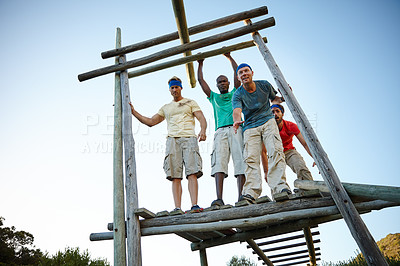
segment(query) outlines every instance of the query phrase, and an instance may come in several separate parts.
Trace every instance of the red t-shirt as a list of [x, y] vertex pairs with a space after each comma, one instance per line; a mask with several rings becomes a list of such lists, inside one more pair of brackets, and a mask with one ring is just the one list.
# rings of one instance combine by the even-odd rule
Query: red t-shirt
[[297, 135], [301, 132], [300, 131], [295, 123], [289, 121], [283, 120], [282, 119], [283, 125], [283, 126], [281, 130], [280, 131], [280, 136], [282, 140], [284, 151], [286, 151], [291, 149], [295, 149], [292, 143], [293, 136]]

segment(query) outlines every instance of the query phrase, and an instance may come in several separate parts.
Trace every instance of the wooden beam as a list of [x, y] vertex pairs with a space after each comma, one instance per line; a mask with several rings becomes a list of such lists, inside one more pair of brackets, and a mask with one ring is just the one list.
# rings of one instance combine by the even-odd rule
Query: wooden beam
[[310, 265], [312, 266], [316, 266], [316, 256], [312, 234], [310, 228], [311, 227], [307, 227], [303, 228], [303, 231], [307, 246], [309, 253]]
[[246, 240], [246, 241], [258, 256], [263, 260], [266, 265], [270, 266], [274, 266], [274, 265], [265, 254], [259, 247], [256, 242], [252, 239], [251, 239]]
[[[199, 33], [219, 27], [227, 25], [247, 19], [256, 17], [268, 14], [268, 10], [266, 6], [238, 13], [214, 20], [204, 23], [188, 28], [189, 35], [193, 35]], [[178, 32], [174, 32], [135, 44], [111, 50], [101, 53], [102, 58], [104, 59], [140, 50], [160, 44], [179, 39], [179, 35]]]
[[[114, 126], [113, 156], [113, 209], [113, 221], [114, 226], [113, 230], [114, 238], [114, 265], [119, 266], [126, 265], [125, 219], [124, 202], [123, 169], [123, 154], [122, 131], [122, 106], [120, 73], [115, 73], [115, 81]], [[116, 40], [116, 47], [121, 47], [121, 30], [117, 27]], [[118, 64], [118, 58], [116, 58], [116, 64]]]
[[[128, 77], [131, 78], [139, 76], [164, 69], [183, 64], [190, 62], [196, 61], [200, 59], [203, 59], [223, 54], [225, 53], [243, 49], [255, 46], [254, 41], [248, 41], [233, 45], [224, 47], [206, 52], [200, 53], [193, 55], [165, 62], [159, 64], [146, 67], [128, 72]], [[262, 39], [267, 43], [267, 38], [265, 37]]]
[[306, 199], [300, 199], [281, 202], [274, 202], [263, 204], [257, 204], [244, 207], [233, 208], [209, 212], [196, 213], [189, 215], [174, 216], [162, 217], [153, 219], [140, 220], [140, 227], [142, 228], [156, 227], [169, 225], [192, 224], [204, 223], [221, 221], [251, 217], [256, 217], [270, 214], [281, 213], [289, 211], [330, 206], [334, 206], [334, 201], [330, 198], [310, 198]]
[[[243, 230], [264, 226], [282, 223], [282, 221], [289, 221], [321, 216], [333, 215], [338, 213], [337, 206], [331, 206], [329, 207], [323, 207], [310, 209], [289, 211], [285, 212], [272, 214], [256, 217], [245, 218], [232, 220], [222, 221], [203, 223], [199, 223], [194, 226], [193, 224], [189, 224], [171, 225], [147, 228], [142, 228], [141, 231], [143, 236], [155, 235], [182, 232], [202, 232], [222, 230], [228, 228], [239, 228]], [[360, 210], [380, 209], [388, 206], [395, 205], [395, 203], [377, 200], [376, 201], [366, 202], [357, 204], [357, 206], [361, 206]]]
[[206, 251], [206, 249], [201, 249], [200, 251], [199, 249], [200, 261], [200, 265], [203, 266], [208, 266], [207, 256]]
[[[141, 245], [141, 236], [139, 220], [139, 216], [135, 214], [135, 210], [138, 209], [138, 194], [136, 170], [135, 147], [135, 143], [132, 132], [132, 120], [131, 109], [129, 104], [130, 100], [130, 95], [128, 74], [126, 70], [120, 73], [121, 81], [122, 109], [122, 132], [124, 148], [125, 168], [125, 179], [126, 201], [127, 209], [126, 218], [127, 222], [126, 223], [127, 227], [126, 231], [127, 237], [127, 244], [128, 266], [142, 266]], [[124, 55], [119, 57], [119, 63], [126, 63], [126, 56]]]
[[[189, 43], [190, 41], [185, 12], [183, 0], [172, 0], [173, 7], [176, 21], [180, 40], [181, 40], [181, 44]], [[186, 70], [190, 85], [193, 89], [196, 85], [196, 79], [195, 77], [193, 63], [187, 63], [186, 66]], [[183, 56], [188, 56], [192, 55], [191, 51], [186, 51]]]
[[[362, 220], [350, 198], [343, 187], [329, 159], [317, 137], [308, 119], [294, 95], [268, 48], [262, 40], [257, 31], [252, 34], [254, 40], [271, 72], [281, 93], [285, 99], [288, 106], [299, 127], [300, 130], [305, 138], [312, 155], [321, 173], [323, 178], [328, 185], [331, 194], [337, 206], [344, 218], [354, 239], [355, 239], [363, 254], [364, 254], [369, 265], [388, 265], [385, 259], [368, 229]], [[246, 24], [251, 26], [251, 21], [247, 19]]]
[[[344, 188], [350, 196], [355, 196], [364, 197], [372, 199], [379, 199], [393, 202], [400, 203], [400, 187], [387, 186], [375, 185], [362, 184], [350, 183], [342, 183]], [[300, 180], [295, 180], [294, 186], [298, 188], [308, 190], [317, 189], [323, 192], [330, 192], [324, 181]]]
[[79, 81], [83, 81], [110, 73], [118, 71], [122, 71], [131, 68], [143, 65], [181, 53], [193, 50], [204, 47], [241, 36], [259, 30], [274, 26], [276, 21], [272, 17], [257, 22], [251, 25], [242, 27], [222, 33], [216, 34], [209, 37], [205, 38], [189, 43], [178, 46], [172, 47], [141, 58], [128, 61], [126, 63], [117, 65], [113, 65], [91, 71], [78, 75]]

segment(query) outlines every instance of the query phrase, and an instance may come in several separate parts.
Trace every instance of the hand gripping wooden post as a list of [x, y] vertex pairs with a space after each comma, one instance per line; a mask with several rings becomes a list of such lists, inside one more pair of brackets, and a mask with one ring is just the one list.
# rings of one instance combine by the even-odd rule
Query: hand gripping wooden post
[[[380, 251], [375, 241], [360, 216], [350, 198], [343, 187], [327, 155], [323, 149], [305, 114], [290, 88], [269, 50], [261, 38], [258, 32], [253, 32], [252, 36], [272, 74], [279, 90], [283, 96], [308, 145], [311, 151], [313, 157], [328, 187], [337, 207], [342, 215], [353, 237], [364, 255], [369, 266], [383, 265], [388, 265], [384, 257]], [[246, 20], [244, 24], [251, 25], [251, 20]]]

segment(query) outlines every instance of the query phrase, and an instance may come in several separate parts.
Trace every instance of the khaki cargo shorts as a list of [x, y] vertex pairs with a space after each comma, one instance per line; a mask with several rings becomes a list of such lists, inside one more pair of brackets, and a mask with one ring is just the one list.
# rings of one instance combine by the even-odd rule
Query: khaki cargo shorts
[[202, 170], [202, 159], [199, 152], [199, 148], [196, 137], [168, 137], [166, 143], [166, 152], [164, 162], [164, 170], [166, 174], [168, 181], [177, 178], [182, 180], [183, 169], [183, 165], [185, 168], [185, 172], [186, 178], [190, 175], [195, 174], [198, 178], [203, 175]]
[[211, 176], [215, 176], [215, 174], [219, 172], [224, 173], [226, 178], [228, 175], [228, 164], [232, 154], [232, 158], [234, 167], [234, 176], [245, 174], [245, 163], [243, 157], [243, 134], [242, 129], [240, 126], [235, 135], [234, 129], [231, 125], [226, 127], [222, 127], [217, 129], [214, 135], [213, 151], [211, 155]]

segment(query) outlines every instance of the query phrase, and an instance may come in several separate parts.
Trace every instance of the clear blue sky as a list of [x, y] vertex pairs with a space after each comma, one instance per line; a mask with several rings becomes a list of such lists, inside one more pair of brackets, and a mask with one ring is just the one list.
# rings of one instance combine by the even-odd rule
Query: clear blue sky
[[[171, 1], [36, 1], [4, 1], [0, 2], [1, 67], [0, 76], [0, 215], [6, 218], [5, 225], [33, 233], [37, 247], [52, 254], [68, 246], [88, 249], [94, 257], [106, 257], [112, 262], [113, 246], [111, 241], [89, 242], [89, 233], [106, 231], [107, 223], [112, 221], [112, 158], [113, 94], [114, 78], [112, 74], [81, 83], [77, 79], [78, 74], [113, 64], [114, 59], [101, 60], [100, 53], [115, 47], [115, 27], [121, 27], [123, 46], [175, 31], [176, 27]], [[322, 1], [316, 0], [294, 1], [214, 1], [185, 1], [187, 20], [190, 26], [238, 12], [266, 5], [277, 26], [260, 31], [262, 35], [268, 37], [268, 46], [312, 124], [340, 179], [345, 182], [400, 186], [397, 164], [399, 160], [399, 108], [400, 86], [398, 79], [400, 59], [399, 47], [400, 3], [394, 0], [376, 1]], [[200, 145], [205, 175], [199, 181], [199, 204], [205, 208], [215, 198], [214, 181], [210, 176], [210, 157], [213, 135], [212, 108], [199, 87], [189, 88], [184, 67], [180, 66], [130, 80], [132, 102], [141, 113], [150, 116], [171, 99], [166, 82], [173, 74], [184, 78], [183, 95], [198, 102], [209, 122], [207, 142]], [[137, 150], [139, 205], [154, 212], [173, 209], [170, 183], [165, 180], [162, 165], [166, 127], [165, 123], [150, 129], [133, 120]], [[198, 252], [191, 252], [189, 242], [174, 235], [146, 237], [142, 239], [143, 265], [158, 265], [161, 257], [166, 265], [200, 265]], [[335, 261], [348, 259], [358, 248], [343, 220], [320, 225], [322, 260]], [[400, 232], [400, 208], [390, 208], [361, 216], [375, 239], [379, 240], [390, 233]], [[224, 265], [234, 255], [252, 256], [243, 243], [207, 249], [209, 266]], [[238, 63], [247, 62], [253, 67], [256, 79], [273, 80], [265, 63], [256, 48], [231, 53]], [[204, 77], [215, 91], [214, 80], [220, 73], [233, 77], [229, 64], [223, 55], [205, 60]], [[226, 203], [233, 204], [238, 194], [231, 173], [225, 183], [224, 196]], [[127, 56], [128, 60], [180, 44], [176, 41]], [[237, 24], [192, 36], [192, 40], [241, 26]], [[252, 39], [249, 35], [198, 51], [203, 51]], [[183, 208], [190, 208], [188, 193], [184, 181]], [[295, 143], [310, 167], [313, 162], [303, 148]], [[288, 182], [293, 188], [294, 174], [287, 168]], [[311, 169], [315, 179], [322, 180], [316, 169]], [[270, 194], [265, 184], [263, 194]], [[293, 121], [289, 111], [285, 118]]]

